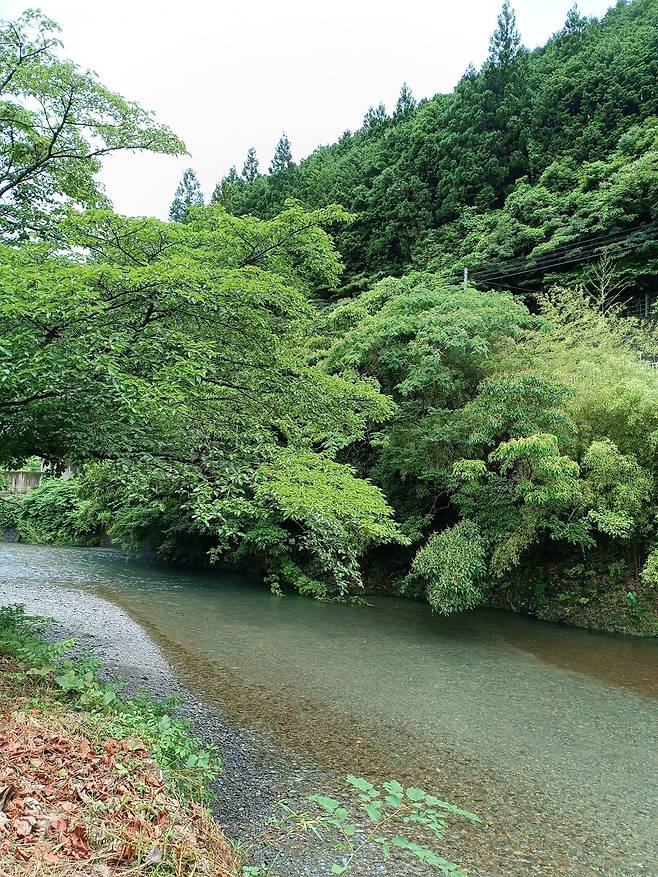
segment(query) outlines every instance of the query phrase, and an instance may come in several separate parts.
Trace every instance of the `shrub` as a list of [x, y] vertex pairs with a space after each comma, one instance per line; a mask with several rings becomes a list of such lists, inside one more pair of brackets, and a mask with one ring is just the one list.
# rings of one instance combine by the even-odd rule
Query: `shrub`
[[458, 524], [430, 537], [428, 541], [417, 553], [413, 561], [410, 578], [419, 578], [424, 582], [429, 602], [433, 609], [444, 614], [470, 609], [481, 603], [484, 598], [483, 588], [486, 571], [486, 549], [484, 541], [477, 526], [469, 520], [462, 520]]

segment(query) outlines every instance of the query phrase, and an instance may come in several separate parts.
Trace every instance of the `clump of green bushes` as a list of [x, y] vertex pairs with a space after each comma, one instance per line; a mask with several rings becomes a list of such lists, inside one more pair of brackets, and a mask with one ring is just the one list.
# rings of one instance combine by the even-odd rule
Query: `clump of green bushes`
[[99, 540], [98, 523], [90, 513], [90, 504], [81, 496], [79, 479], [48, 477], [43, 480], [40, 486], [22, 495], [6, 492], [0, 493], [0, 533], [11, 529], [25, 542], [41, 544], [80, 545], [96, 545]]

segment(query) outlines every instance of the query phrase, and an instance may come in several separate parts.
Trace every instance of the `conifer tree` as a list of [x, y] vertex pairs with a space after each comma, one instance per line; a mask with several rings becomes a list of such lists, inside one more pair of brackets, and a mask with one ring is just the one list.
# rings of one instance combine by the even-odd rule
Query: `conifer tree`
[[497, 67], [505, 68], [510, 65], [518, 53], [521, 43], [521, 37], [517, 29], [515, 12], [510, 5], [509, 0], [504, 0], [501, 11], [497, 20], [497, 26], [490, 40], [488, 62]]
[[563, 35], [569, 35], [582, 33], [589, 23], [587, 18], [580, 13], [577, 3], [575, 3], [568, 12], [562, 32]]
[[203, 195], [198, 178], [195, 172], [192, 168], [185, 169], [185, 171], [175, 193], [174, 199], [171, 205], [169, 213], [169, 220], [176, 222], [185, 222], [190, 208], [196, 206], [203, 205], [204, 201]]
[[405, 116], [415, 109], [416, 105], [416, 101], [406, 81], [402, 86], [396, 105], [393, 118], [398, 119]]
[[245, 180], [239, 175], [235, 166], [232, 166], [227, 175], [218, 182], [211, 197], [211, 204], [217, 204], [222, 206], [229, 212], [235, 212], [237, 207], [240, 191], [245, 187]]
[[385, 123], [388, 119], [385, 106], [381, 101], [376, 107], [371, 106], [366, 113], [363, 120], [363, 128], [367, 130], [376, 128]]
[[292, 159], [292, 155], [290, 142], [285, 132], [284, 132], [277, 144], [273, 158], [269, 168], [270, 175], [275, 176], [290, 168], [293, 163]]
[[249, 183], [253, 182], [259, 175], [259, 162], [257, 157], [255, 147], [250, 147], [242, 169], [242, 178]]

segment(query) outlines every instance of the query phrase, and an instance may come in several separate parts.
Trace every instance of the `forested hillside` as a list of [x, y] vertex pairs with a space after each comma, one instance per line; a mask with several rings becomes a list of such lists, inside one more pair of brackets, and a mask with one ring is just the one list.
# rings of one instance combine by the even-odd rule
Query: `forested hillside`
[[[574, 6], [561, 29], [541, 49], [525, 50], [509, 3], [504, 3], [485, 63], [479, 70], [469, 68], [453, 92], [416, 103], [406, 84], [392, 113], [380, 106], [368, 110], [362, 128], [294, 165], [287, 137], [281, 142], [267, 174], [261, 174], [252, 150], [240, 175], [234, 168], [218, 185], [212, 199], [236, 214], [274, 215], [290, 197], [312, 207], [338, 202], [352, 213], [352, 222], [335, 235], [347, 269], [340, 295], [357, 296], [322, 318], [314, 353], [330, 371], [374, 378], [398, 407], [385, 430], [350, 448], [345, 457], [384, 489], [411, 543], [411, 550], [370, 557], [369, 580], [394, 582], [408, 592], [423, 594], [442, 612], [476, 605], [489, 597], [554, 617], [580, 617], [581, 623], [608, 623], [618, 610], [637, 612], [638, 599], [650, 607], [654, 591], [638, 598], [640, 573], [650, 546], [658, 383], [651, 368], [655, 347], [652, 325], [629, 323], [629, 317], [649, 314], [654, 306], [658, 250], [658, 3], [651, 0], [618, 3], [602, 20], [584, 18]], [[641, 576], [653, 581], [653, 559]], [[470, 284], [460, 286], [466, 268]]]
[[[585, 20], [573, 9], [562, 31], [533, 53], [523, 49], [511, 7], [504, 3], [484, 67], [468, 70], [453, 92], [416, 104], [406, 86], [391, 117], [381, 106], [368, 112], [363, 128], [295, 165], [285, 135], [265, 175], [251, 149], [241, 172], [229, 172], [206, 207], [193, 170], [185, 171], [167, 222], [117, 216], [93, 181], [99, 158], [86, 140], [106, 136], [106, 149], [133, 147], [180, 153], [184, 146], [140, 109], [112, 94], [51, 52], [54, 24], [34, 13], [4, 31], [5, 62], [11, 70], [2, 145], [8, 183], [2, 214], [0, 452], [5, 466], [16, 466], [35, 454], [57, 467], [71, 459], [81, 470], [74, 481], [46, 480], [39, 491], [2, 503], [3, 524], [30, 541], [93, 542], [103, 537], [174, 560], [235, 565], [259, 572], [272, 589], [346, 601], [378, 588], [419, 597], [443, 614], [491, 603], [606, 628], [657, 633], [658, 559], [657, 501], [658, 385], [656, 322], [636, 316], [652, 312], [657, 266], [658, 0], [620, 3], [600, 21]], [[64, 87], [82, 94], [61, 127], [80, 154], [76, 175], [53, 148], [40, 159], [42, 118], [34, 107]], [[84, 116], [88, 89], [107, 107], [101, 120]]]
[[[649, 232], [656, 204], [652, 191], [656, 152], [654, 117], [658, 114], [658, 4], [653, 0], [622, 1], [600, 21], [582, 17], [574, 6], [561, 30], [543, 47], [530, 52], [524, 49], [512, 9], [506, 4], [491, 40], [489, 57], [479, 71], [469, 67], [453, 92], [416, 103], [405, 85], [391, 114], [381, 105], [369, 110], [360, 131], [346, 133], [333, 145], [321, 147], [298, 165], [293, 164], [287, 140], [281, 144], [267, 174], [258, 174], [253, 152], [240, 175], [234, 168], [218, 185], [212, 199], [236, 214], [275, 215], [289, 196], [315, 207], [337, 202], [355, 214], [355, 221], [336, 237], [351, 281], [399, 272], [410, 266], [477, 269], [495, 287], [503, 274], [517, 287], [537, 289], [537, 275], [520, 275], [520, 258], [553, 255], [550, 266], [584, 254], [565, 245], [590, 240], [598, 245], [603, 234], [626, 244], [626, 232]], [[631, 273], [646, 276], [646, 269], [636, 266]], [[640, 250], [643, 264], [648, 251]]]

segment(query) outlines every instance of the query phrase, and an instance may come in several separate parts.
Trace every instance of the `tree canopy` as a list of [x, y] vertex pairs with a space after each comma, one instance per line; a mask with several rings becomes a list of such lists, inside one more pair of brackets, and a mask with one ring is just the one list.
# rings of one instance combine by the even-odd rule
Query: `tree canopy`
[[[337, 594], [359, 584], [357, 556], [372, 539], [397, 539], [390, 512], [379, 489], [355, 478], [348, 467], [332, 461], [337, 452], [387, 416], [392, 406], [371, 381], [334, 376], [304, 361], [303, 340], [314, 318], [305, 296], [315, 285], [335, 286], [342, 265], [322, 225], [346, 218], [339, 207], [308, 213], [292, 202], [274, 221], [230, 217], [220, 207], [191, 208], [184, 224], [118, 217], [107, 211], [92, 211], [67, 220], [58, 243], [5, 247], [0, 284], [0, 325], [5, 342], [0, 409], [4, 415], [0, 453], [6, 464], [36, 454], [47, 459], [104, 462], [93, 477], [109, 480], [98, 498], [111, 504], [111, 531], [135, 545], [149, 527], [170, 538], [172, 528], [182, 529], [217, 554], [250, 545], [272, 575], [302, 575], [291, 558], [297, 552], [323, 573], [307, 577], [317, 591], [331, 582]], [[137, 508], [136, 483], [143, 492]]]
[[95, 75], [60, 57], [59, 27], [38, 11], [30, 10], [16, 20], [0, 23], [0, 235], [6, 239], [40, 236], [46, 225], [60, 216], [66, 206], [103, 207], [109, 203], [95, 177], [103, 157], [119, 150], [146, 150], [175, 155], [185, 152], [182, 142], [167, 128], [157, 123], [151, 114], [103, 86]]
[[575, 8], [569, 12], [563, 28], [543, 46], [529, 52], [523, 48], [511, 4], [504, 3], [491, 43], [489, 55], [479, 70], [469, 67], [451, 94], [439, 94], [416, 105], [405, 87], [391, 116], [383, 105], [370, 107], [359, 130], [346, 133], [333, 144], [320, 147], [296, 166], [294, 174], [262, 176], [242, 188], [231, 209], [234, 213], [274, 216], [288, 196], [312, 208], [338, 202], [355, 215], [353, 223], [338, 232], [337, 242], [348, 266], [346, 292], [360, 291], [377, 278], [422, 264], [438, 229], [458, 219], [465, 209], [480, 217], [502, 207], [518, 183], [536, 186], [555, 162], [564, 168], [609, 161], [625, 133], [658, 115], [658, 99], [654, 85], [658, 71], [658, 5], [655, 0], [620, 2], [600, 20], [583, 18]]

